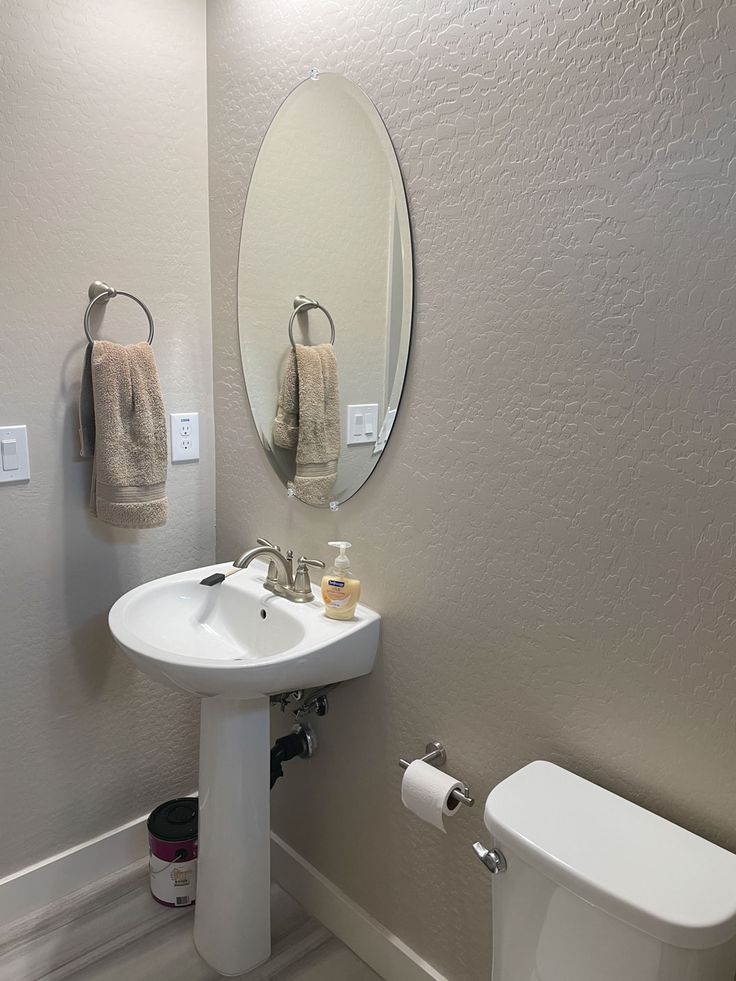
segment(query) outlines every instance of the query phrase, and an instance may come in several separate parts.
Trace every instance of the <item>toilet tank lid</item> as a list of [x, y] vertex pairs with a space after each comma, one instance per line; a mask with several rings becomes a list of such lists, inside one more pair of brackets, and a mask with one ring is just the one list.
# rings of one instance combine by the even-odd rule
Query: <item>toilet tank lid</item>
[[502, 849], [506, 845], [510, 872], [515, 855], [574, 894], [665, 943], [688, 949], [705, 949], [724, 943], [736, 933], [736, 855], [552, 763], [537, 760], [512, 775], [492, 790], [485, 805], [485, 823]]

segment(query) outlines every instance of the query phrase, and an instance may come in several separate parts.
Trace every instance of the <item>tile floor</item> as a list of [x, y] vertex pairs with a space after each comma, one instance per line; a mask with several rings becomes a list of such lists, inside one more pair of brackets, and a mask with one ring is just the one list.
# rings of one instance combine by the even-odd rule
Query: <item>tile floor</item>
[[[10, 926], [0, 937], [0, 981], [218, 981], [222, 977], [199, 957], [192, 941], [193, 910], [169, 910], [157, 905], [149, 895], [146, 869], [131, 867], [130, 871], [104, 885]], [[380, 981], [380, 977], [279, 888], [272, 887], [272, 924], [273, 952], [269, 962], [241, 977], [244, 981]]]
[[[301, 916], [295, 915], [296, 904], [283, 894], [276, 894], [274, 905], [274, 947], [272, 957], [268, 963], [242, 977], [249, 981], [379, 981], [379, 977], [324, 928], [299, 911]], [[192, 940], [192, 913], [182, 916], [110, 954], [87, 968], [65, 976], [70, 981], [161, 981], [166, 978], [175, 981], [219, 981], [221, 976], [205, 964], [197, 953]], [[288, 923], [287, 933], [282, 932]]]

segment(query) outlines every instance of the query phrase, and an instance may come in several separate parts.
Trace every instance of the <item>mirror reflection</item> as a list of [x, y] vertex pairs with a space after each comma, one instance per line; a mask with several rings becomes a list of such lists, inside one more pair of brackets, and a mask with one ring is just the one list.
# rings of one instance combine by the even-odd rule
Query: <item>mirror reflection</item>
[[339, 75], [324, 74], [301, 83], [282, 104], [264, 137], [249, 185], [243, 219], [238, 278], [238, 305], [241, 352], [249, 401], [259, 436], [269, 459], [290, 493], [309, 505], [323, 507], [342, 503], [357, 491], [374, 469], [386, 444], [398, 408], [406, 370], [411, 328], [413, 288], [411, 238], [407, 201], [395, 152], [379, 113], [360, 87]]

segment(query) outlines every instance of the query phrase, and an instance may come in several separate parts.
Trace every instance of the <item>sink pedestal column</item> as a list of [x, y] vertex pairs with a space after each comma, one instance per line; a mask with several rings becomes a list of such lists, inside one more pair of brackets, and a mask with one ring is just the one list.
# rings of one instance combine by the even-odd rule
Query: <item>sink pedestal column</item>
[[238, 700], [218, 696], [202, 698], [199, 776], [200, 799], [198, 877], [193, 940], [202, 958], [221, 975], [234, 976], [245, 973], [268, 959], [270, 955], [270, 724], [268, 699]]

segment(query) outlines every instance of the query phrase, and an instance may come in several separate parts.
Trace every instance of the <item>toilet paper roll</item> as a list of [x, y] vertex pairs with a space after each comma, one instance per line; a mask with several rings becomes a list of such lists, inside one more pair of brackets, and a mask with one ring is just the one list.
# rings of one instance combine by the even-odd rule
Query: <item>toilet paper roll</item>
[[421, 760], [412, 761], [404, 774], [401, 789], [401, 796], [404, 806], [423, 820], [445, 832], [443, 817], [453, 815], [459, 808], [458, 802], [449, 798], [454, 789], [464, 790], [464, 785], [453, 777]]

